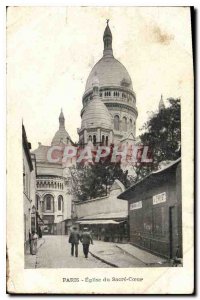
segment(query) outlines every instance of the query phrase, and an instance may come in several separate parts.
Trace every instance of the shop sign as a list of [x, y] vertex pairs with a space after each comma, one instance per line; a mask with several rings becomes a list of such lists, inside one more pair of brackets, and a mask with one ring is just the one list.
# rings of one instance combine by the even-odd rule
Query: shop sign
[[130, 210], [133, 210], [142, 208], [142, 201], [138, 201], [140, 202], [132, 203], [130, 205]]
[[161, 203], [166, 202], [166, 192], [164, 192], [153, 196], [153, 205], [155, 205]]

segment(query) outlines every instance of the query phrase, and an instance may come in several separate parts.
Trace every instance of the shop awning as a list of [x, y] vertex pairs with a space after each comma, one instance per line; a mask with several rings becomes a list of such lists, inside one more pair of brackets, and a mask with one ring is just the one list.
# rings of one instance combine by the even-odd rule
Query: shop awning
[[86, 225], [93, 224], [118, 224], [122, 223], [120, 221], [118, 222], [119, 221], [109, 220], [85, 220], [83, 221], [78, 221], [75, 223], [82, 224], [88, 224]]
[[125, 211], [116, 212], [108, 213], [101, 213], [92, 215], [88, 215], [83, 217], [79, 217], [79, 219], [80, 221], [85, 220], [109, 220], [113, 221], [113, 219], [120, 219], [116, 221], [118, 221], [126, 219], [128, 216], [128, 209]]

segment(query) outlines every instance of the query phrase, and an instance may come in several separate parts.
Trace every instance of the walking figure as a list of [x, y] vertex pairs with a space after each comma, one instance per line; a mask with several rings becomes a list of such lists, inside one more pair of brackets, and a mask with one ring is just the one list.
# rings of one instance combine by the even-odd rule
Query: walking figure
[[75, 249], [75, 256], [78, 257], [78, 246], [80, 238], [80, 237], [77, 227], [74, 227], [71, 233], [70, 234], [69, 239], [69, 243], [71, 243], [71, 256], [74, 256], [74, 247]]
[[37, 244], [38, 236], [36, 232], [34, 231], [31, 232], [33, 233], [29, 235], [30, 243], [30, 254], [35, 255], [36, 255], [37, 251]]
[[88, 258], [89, 247], [90, 243], [93, 244], [92, 236], [91, 236], [90, 232], [89, 232], [87, 227], [84, 227], [83, 230], [83, 232], [80, 239], [82, 243], [83, 247], [83, 252], [85, 256], [85, 258]]

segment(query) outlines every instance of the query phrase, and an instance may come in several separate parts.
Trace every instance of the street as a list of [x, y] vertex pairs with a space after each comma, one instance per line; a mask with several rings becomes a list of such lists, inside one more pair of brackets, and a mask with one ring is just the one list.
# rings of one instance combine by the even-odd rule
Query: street
[[68, 243], [68, 236], [64, 235], [46, 235], [38, 240], [38, 246], [37, 255], [25, 254], [25, 268], [31, 269], [34, 268], [101, 268], [118, 267], [125, 268], [130, 267], [156, 267], [167, 266], [168, 262], [167, 260], [140, 249], [129, 244], [120, 244], [108, 242], [94, 240], [94, 245], [90, 245], [90, 252], [87, 259], [84, 257], [82, 244], [79, 242], [78, 257], [71, 256], [71, 244]]
[[89, 254], [87, 259], [83, 256], [82, 244], [79, 244], [79, 256], [77, 257], [71, 256], [71, 244], [68, 243], [68, 236], [56, 235], [51, 235], [42, 237], [41, 245], [38, 250], [35, 267], [38, 268], [106, 268], [111, 267], [106, 264], [95, 258]]

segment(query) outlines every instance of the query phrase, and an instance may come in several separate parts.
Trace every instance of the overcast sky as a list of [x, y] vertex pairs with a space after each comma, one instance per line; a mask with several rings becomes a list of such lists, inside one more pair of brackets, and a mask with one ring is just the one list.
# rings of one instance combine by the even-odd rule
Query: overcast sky
[[74, 7], [69, 8], [63, 7], [9, 7], [7, 17], [7, 58], [8, 68], [7, 93], [8, 113], [17, 115], [18, 120], [23, 119], [28, 138], [32, 145], [33, 149], [37, 147], [39, 142], [45, 145], [50, 145], [52, 139], [58, 128], [58, 117], [62, 106], [66, 121], [66, 129], [74, 141], [78, 141], [77, 129], [81, 124], [80, 113], [82, 106], [82, 98], [87, 78], [94, 64], [102, 57], [103, 49], [103, 34], [106, 24], [106, 19], [110, 18], [110, 26], [113, 37], [113, 49], [114, 55], [126, 68], [131, 76], [134, 90], [136, 94], [136, 102], [138, 110], [137, 129], [137, 134], [148, 117], [148, 111], [156, 111], [162, 93], [165, 101], [168, 97], [181, 97], [181, 101], [187, 101], [191, 92], [191, 85], [193, 80], [190, 17], [188, 8], [142, 8]]

